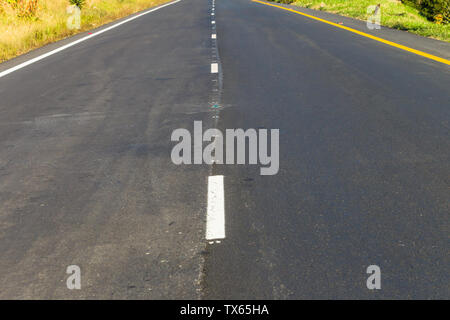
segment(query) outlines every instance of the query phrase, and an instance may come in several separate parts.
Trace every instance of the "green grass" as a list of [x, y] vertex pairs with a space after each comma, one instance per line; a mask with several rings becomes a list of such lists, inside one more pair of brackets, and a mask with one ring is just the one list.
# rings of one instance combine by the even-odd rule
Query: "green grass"
[[397, 0], [297, 0], [292, 4], [313, 9], [326, 11], [362, 20], [366, 20], [368, 16], [367, 11], [367, 6], [381, 4], [381, 25], [414, 33], [424, 36], [450, 42], [450, 24], [438, 24], [430, 21], [421, 15], [417, 9], [406, 5]]

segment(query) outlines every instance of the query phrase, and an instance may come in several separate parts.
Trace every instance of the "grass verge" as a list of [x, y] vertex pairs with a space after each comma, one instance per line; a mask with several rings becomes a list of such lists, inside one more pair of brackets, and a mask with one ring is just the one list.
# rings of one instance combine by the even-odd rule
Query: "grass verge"
[[[430, 21], [421, 15], [417, 9], [404, 4], [398, 0], [296, 0], [291, 4], [313, 9], [326, 11], [358, 19], [363, 20], [367, 20], [368, 16], [367, 10], [368, 6], [381, 4], [381, 25], [384, 26], [407, 31], [428, 37], [450, 42], [450, 24], [438, 24]], [[283, 0], [275, 0], [275, 2], [283, 2]]]
[[[2, 62], [49, 43], [62, 39], [80, 32], [86, 31], [123, 17], [154, 6], [168, 2], [171, 0], [86, 0], [81, 11], [81, 29], [68, 29], [67, 22], [69, 15], [66, 10], [70, 4], [69, 0], [4, 0], [0, 0], [0, 62]], [[37, 6], [25, 14], [28, 5], [28, 1], [35, 3]], [[24, 8], [20, 8], [16, 3], [24, 5]]]

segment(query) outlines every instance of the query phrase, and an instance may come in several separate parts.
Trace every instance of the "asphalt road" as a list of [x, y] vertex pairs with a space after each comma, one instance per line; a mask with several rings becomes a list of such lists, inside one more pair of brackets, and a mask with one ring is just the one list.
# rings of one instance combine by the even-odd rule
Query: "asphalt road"
[[[449, 66], [300, 15], [247, 0], [217, 0], [213, 17], [211, 0], [183, 0], [126, 23], [0, 78], [0, 299], [313, 299], [450, 298], [449, 264], [450, 108], [450, 71]], [[280, 168], [277, 175], [261, 177], [258, 165], [173, 165], [171, 133], [179, 127], [192, 131], [194, 120], [203, 121], [203, 128], [263, 128], [280, 130]], [[368, 31], [363, 22], [311, 10], [298, 10], [448, 59], [450, 44], [390, 29]], [[205, 239], [208, 181], [210, 175], [224, 175], [226, 238], [212, 245]], [[0, 72], [87, 35], [81, 35], [49, 46], [0, 65]], [[77, 264], [81, 269], [82, 289], [73, 291], [66, 288], [66, 267]], [[377, 264], [381, 270], [381, 290], [368, 290], [366, 267]], [[218, 63], [218, 73], [211, 73], [212, 62]]]

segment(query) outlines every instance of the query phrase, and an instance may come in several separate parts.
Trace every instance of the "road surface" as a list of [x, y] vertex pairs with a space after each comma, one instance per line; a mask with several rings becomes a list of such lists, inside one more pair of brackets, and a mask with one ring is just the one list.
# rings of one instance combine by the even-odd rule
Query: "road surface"
[[[0, 77], [0, 299], [433, 299], [449, 299], [449, 283], [450, 89], [449, 65], [308, 17], [249, 0], [215, 0], [197, 0], [182, 0], [141, 16]], [[192, 129], [195, 121], [202, 121], [204, 128], [280, 129], [279, 174], [262, 177], [259, 165], [173, 165], [171, 133], [178, 128]], [[291, 6], [296, 10], [445, 59], [450, 59], [450, 44], [394, 30], [368, 30], [364, 22]], [[223, 176], [226, 237], [218, 243], [205, 240], [209, 176]], [[0, 73], [87, 36], [82, 34], [35, 51], [0, 65]], [[66, 268], [72, 264], [81, 268], [81, 290], [68, 290]], [[368, 265], [381, 267], [381, 290], [369, 290], [366, 285]]]

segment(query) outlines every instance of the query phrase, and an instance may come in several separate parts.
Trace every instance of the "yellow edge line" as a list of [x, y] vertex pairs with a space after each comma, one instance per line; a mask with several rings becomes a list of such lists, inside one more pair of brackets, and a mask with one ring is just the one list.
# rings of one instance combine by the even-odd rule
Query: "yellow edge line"
[[429, 54], [425, 52], [421, 51], [399, 44], [365, 33], [360, 31], [325, 20], [305, 13], [284, 7], [264, 2], [257, 0], [252, 0], [252, 2], [256, 2], [262, 4], [278, 8], [299, 14], [318, 21], [346, 30], [368, 38], [378, 41], [397, 48], [419, 55], [427, 58], [433, 60], [449, 65], [450, 65], [450, 60], [449, 60]]

